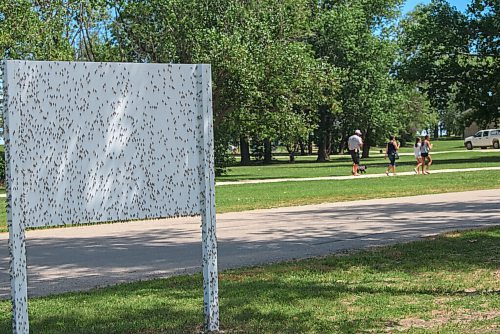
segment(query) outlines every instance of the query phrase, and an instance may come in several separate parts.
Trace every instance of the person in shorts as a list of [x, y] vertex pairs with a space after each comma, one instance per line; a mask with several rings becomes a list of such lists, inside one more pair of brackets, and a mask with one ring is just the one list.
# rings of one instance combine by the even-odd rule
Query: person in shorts
[[425, 171], [422, 172], [425, 174], [430, 174], [430, 173], [429, 169], [432, 164], [432, 159], [430, 155], [430, 149], [431, 151], [433, 145], [430, 141], [430, 136], [426, 135], [422, 144], [421, 149], [421, 154], [423, 167], [421, 168], [424, 168], [426, 159], [427, 161], [427, 166]]
[[352, 175], [357, 176], [359, 176], [358, 169], [360, 161], [360, 151], [363, 145], [363, 142], [361, 136], [362, 134], [360, 130], [355, 130], [355, 133], [351, 136], [349, 137], [348, 142], [348, 148], [353, 162], [352, 171]]
[[414, 146], [414, 155], [417, 162], [417, 164], [414, 170], [416, 174], [420, 174], [420, 166], [422, 169], [422, 175], [424, 172], [424, 168], [422, 160], [421, 151], [422, 141], [420, 137], [417, 137]]
[[389, 139], [391, 140], [387, 143], [386, 148], [385, 158], [388, 158], [390, 162], [385, 172], [387, 176], [389, 175], [389, 171], [392, 170], [392, 174], [396, 176], [396, 166], [397, 152], [399, 149], [399, 145], [397, 141], [395, 136], [391, 135]]

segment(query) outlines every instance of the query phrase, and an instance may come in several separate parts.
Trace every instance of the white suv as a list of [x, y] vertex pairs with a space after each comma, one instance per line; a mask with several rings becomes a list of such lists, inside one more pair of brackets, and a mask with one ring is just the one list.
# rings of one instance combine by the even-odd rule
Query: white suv
[[500, 129], [490, 129], [484, 130], [479, 131], [473, 136], [465, 138], [464, 143], [465, 147], [469, 150], [471, 150], [475, 147], [479, 147], [484, 148], [491, 146], [496, 149], [500, 148]]

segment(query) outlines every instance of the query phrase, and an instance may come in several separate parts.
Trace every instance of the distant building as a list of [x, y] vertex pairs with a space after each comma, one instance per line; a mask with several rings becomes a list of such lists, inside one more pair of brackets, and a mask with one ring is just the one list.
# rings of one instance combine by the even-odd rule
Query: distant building
[[[486, 126], [484, 127], [480, 127], [476, 122], [472, 122], [472, 124], [464, 128], [464, 138], [471, 136], [477, 133], [478, 131], [488, 129], [495, 129], [500, 127], [500, 118], [490, 123]], [[468, 109], [463, 112], [462, 116], [466, 119], [471, 119], [473, 116], [473, 111], [472, 109]]]
[[477, 123], [475, 122], [474, 122], [469, 126], [464, 129], [464, 138], [474, 135], [476, 133], [481, 130], [488, 129], [493, 129], [498, 128], [498, 126], [500, 123], [500, 119], [499, 119], [495, 122], [493, 122], [489, 124], [485, 127], [479, 127]]

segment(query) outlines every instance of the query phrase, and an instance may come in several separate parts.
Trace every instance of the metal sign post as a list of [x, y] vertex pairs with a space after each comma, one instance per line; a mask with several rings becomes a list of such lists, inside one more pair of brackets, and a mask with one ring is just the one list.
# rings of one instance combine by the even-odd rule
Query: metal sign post
[[205, 328], [210, 331], [214, 331], [219, 330], [218, 280], [217, 257], [216, 223], [215, 200], [214, 154], [213, 146], [212, 107], [211, 84], [211, 73], [209, 65], [201, 65], [203, 111], [204, 153], [204, 173], [205, 177], [204, 182], [204, 202], [202, 216], [202, 238], [203, 260], [204, 294], [205, 324]]

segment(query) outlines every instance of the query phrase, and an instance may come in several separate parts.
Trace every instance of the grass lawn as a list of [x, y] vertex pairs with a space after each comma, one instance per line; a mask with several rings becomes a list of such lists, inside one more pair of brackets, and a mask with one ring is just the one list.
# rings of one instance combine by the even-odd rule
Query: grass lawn
[[[281, 183], [223, 186], [216, 187], [216, 198], [217, 212], [221, 213], [225, 212], [277, 207], [385, 197], [391, 197], [473, 190], [500, 188], [500, 171], [483, 171], [479, 172], [440, 174], [433, 174], [425, 176], [402, 176], [395, 178], [364, 179], [335, 181], [285, 182]], [[348, 155], [332, 157], [332, 161], [324, 163], [315, 163], [315, 157], [298, 157], [297, 163], [290, 164], [280, 159], [270, 165], [237, 166], [231, 167], [227, 175], [217, 178], [217, 181], [236, 181], [252, 179], [292, 178], [319, 177], [349, 175], [352, 163]], [[442, 151], [455, 151], [450, 153], [435, 154], [432, 169], [464, 168], [500, 166], [500, 153], [489, 150], [463, 151], [461, 141], [452, 140], [434, 142], [437, 148], [441, 144]], [[363, 159], [361, 163], [368, 166], [367, 174], [384, 174], [388, 161], [379, 155], [368, 159]], [[415, 165], [414, 157], [402, 155], [398, 162], [397, 172], [411, 172]], [[0, 232], [6, 232], [6, 221], [5, 204], [0, 209]], [[0, 193], [4, 193], [5, 189], [0, 189]]]
[[[226, 333], [438, 333], [497, 333], [500, 329], [500, 270], [500, 227], [490, 229], [449, 234], [411, 243], [313, 259], [221, 272], [219, 281], [221, 328]], [[55, 334], [60, 333], [148, 333], [199, 333], [202, 322], [202, 278], [200, 274], [121, 285], [87, 292], [30, 299], [31, 333]], [[10, 333], [10, 302], [0, 301], [0, 333]]]
[[[500, 188], [500, 171], [478, 171], [480, 172], [419, 175], [362, 179], [323, 181], [288, 182], [232, 185], [216, 187], [216, 208], [218, 213], [230, 212], [288, 206], [367, 199], [407, 196], [476, 190]], [[7, 232], [5, 205], [0, 210], [0, 232]]]
[[500, 171], [478, 171], [480, 172], [419, 175], [362, 179], [323, 181], [289, 182], [250, 184], [232, 185], [216, 187], [216, 195], [217, 213], [230, 212], [266, 208], [355, 200], [418, 195], [475, 190], [500, 188]]
[[[346, 155], [340, 156], [332, 156], [331, 161], [323, 163], [317, 163], [314, 156], [298, 157], [296, 163], [291, 164], [283, 160], [277, 160], [273, 163], [268, 165], [256, 164], [249, 166], [236, 166], [230, 167], [227, 174], [217, 178], [217, 181], [237, 181], [251, 179], [296, 178], [303, 178], [333, 176], [350, 175], [352, 164], [350, 156]], [[500, 153], [489, 150], [475, 150], [473, 151], [460, 151], [449, 153], [436, 154], [432, 155], [433, 161], [432, 169], [466, 168], [500, 166]], [[380, 154], [373, 157], [361, 160], [361, 164], [368, 166], [367, 173], [372, 174], [383, 173], [387, 167], [388, 161]], [[416, 164], [416, 162], [413, 156], [403, 155], [397, 162], [397, 171], [402, 172], [412, 171]]]

